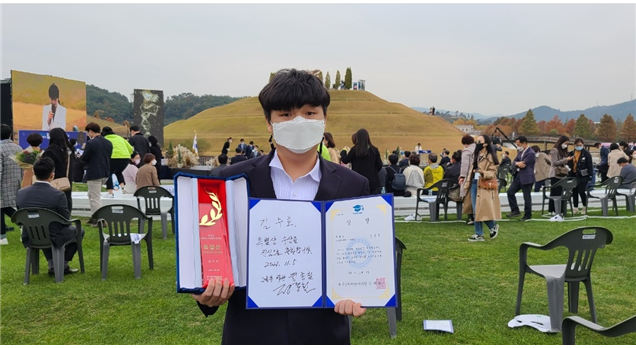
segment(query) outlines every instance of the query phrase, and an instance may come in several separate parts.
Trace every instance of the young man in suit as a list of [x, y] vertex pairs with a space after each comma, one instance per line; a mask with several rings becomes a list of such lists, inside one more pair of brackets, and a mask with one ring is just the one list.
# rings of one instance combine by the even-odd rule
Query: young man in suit
[[507, 192], [511, 212], [506, 216], [510, 218], [521, 216], [515, 195], [519, 190], [523, 190], [524, 204], [524, 214], [521, 220], [526, 221], [530, 220], [532, 215], [532, 205], [531, 192], [535, 179], [534, 167], [536, 160], [536, 153], [529, 147], [526, 136], [520, 136], [515, 140], [518, 150], [517, 155], [512, 163], [512, 169], [515, 173], [514, 178]]
[[[151, 147], [150, 141], [145, 137], [141, 131], [140, 127], [136, 125], [132, 125], [130, 128], [131, 137], [128, 141], [132, 146], [134, 150], [139, 153], [141, 159], [143, 159], [147, 153], [151, 153], [150, 147]], [[140, 163], [139, 168], [144, 164]]]
[[[367, 179], [353, 171], [325, 160], [318, 155], [317, 148], [323, 137], [330, 95], [319, 79], [308, 72], [292, 69], [278, 72], [259, 94], [259, 100], [264, 111], [268, 131], [272, 133], [277, 145], [269, 155], [232, 165], [222, 170], [219, 176], [228, 177], [242, 173], [249, 177], [250, 197], [301, 200], [329, 200], [369, 195], [369, 184]], [[246, 289], [235, 289], [227, 280], [213, 279], [202, 295], [193, 295], [205, 316], [216, 313], [220, 305], [228, 302], [221, 344], [349, 344], [349, 324], [348, 315], [359, 316], [365, 314], [365, 308], [351, 300], [343, 300], [336, 303], [335, 309], [278, 309], [246, 310]]]
[[[55, 163], [51, 158], [45, 157], [37, 161], [32, 168], [37, 181], [31, 186], [21, 189], [17, 193], [17, 205], [19, 209], [28, 208], [44, 208], [56, 212], [66, 219], [70, 219], [71, 214], [66, 196], [63, 192], [56, 189], [49, 184], [54, 179]], [[83, 231], [77, 231], [73, 224], [65, 225], [55, 222], [51, 222], [49, 226], [49, 231], [52, 241], [57, 247], [61, 247], [67, 242], [75, 238], [77, 233], [83, 233]], [[66, 246], [64, 259], [65, 261], [64, 274], [78, 273], [78, 269], [70, 268], [68, 264], [70, 262], [77, 251], [77, 245], [74, 241]], [[51, 249], [42, 249], [48, 264], [48, 275], [54, 275], [52, 253]], [[22, 241], [24, 246], [28, 247], [29, 243], [28, 234], [24, 230], [22, 233]]]
[[[97, 123], [92, 122], [86, 125], [85, 130], [90, 140], [86, 144], [85, 150], [79, 160], [86, 164], [86, 177], [88, 189], [88, 195], [91, 214], [95, 213], [102, 205], [101, 200], [101, 188], [106, 182], [108, 178], [111, 174], [110, 169], [110, 160], [113, 149], [112, 143], [104, 138], [100, 133], [101, 129]], [[93, 227], [97, 227], [97, 221], [92, 218], [88, 221]]]

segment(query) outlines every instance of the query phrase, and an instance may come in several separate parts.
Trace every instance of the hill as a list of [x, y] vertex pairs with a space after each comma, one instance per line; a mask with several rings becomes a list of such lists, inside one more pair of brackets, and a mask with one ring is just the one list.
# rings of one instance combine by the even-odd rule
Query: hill
[[[351, 135], [360, 128], [365, 128], [369, 131], [373, 145], [378, 146], [384, 158], [385, 152], [394, 150], [398, 146], [411, 151], [419, 141], [424, 149], [429, 149], [438, 153], [445, 147], [449, 149], [460, 149], [462, 132], [439, 117], [426, 115], [401, 104], [388, 102], [366, 91], [330, 90], [331, 102], [328, 112], [326, 130], [334, 135], [337, 148], [352, 146]], [[247, 141], [253, 140], [262, 149], [269, 151], [268, 139], [270, 135], [266, 129], [266, 122], [259, 102], [256, 97], [248, 97], [226, 105], [208, 109], [188, 119], [175, 122], [165, 127], [164, 132], [165, 145], [172, 141], [173, 145], [181, 144], [191, 148], [195, 129], [196, 129], [199, 152], [204, 155], [218, 155], [226, 139], [231, 136], [237, 141], [233, 145], [238, 144], [238, 139], [243, 138]]]
[[[532, 109], [534, 115], [537, 122], [544, 121], [548, 122], [556, 115], [558, 115], [564, 123], [569, 119], [576, 119], [582, 114], [595, 122], [600, 122], [601, 117], [605, 114], [609, 114], [616, 120], [620, 119], [624, 120], [630, 113], [636, 117], [636, 99], [633, 100], [613, 105], [605, 106], [597, 106], [588, 108], [583, 110], [565, 111], [561, 111], [548, 106], [540, 106]], [[523, 118], [528, 111], [526, 110], [513, 115], [505, 117], [513, 117], [517, 119]], [[488, 119], [488, 121], [493, 122], [498, 118], [496, 117]]]

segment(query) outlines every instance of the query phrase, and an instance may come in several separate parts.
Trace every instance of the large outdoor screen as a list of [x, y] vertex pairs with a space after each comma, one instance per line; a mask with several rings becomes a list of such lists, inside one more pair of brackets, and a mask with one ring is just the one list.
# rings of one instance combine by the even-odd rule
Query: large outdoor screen
[[27, 73], [13, 70], [11, 74], [11, 79], [13, 115], [13, 131], [26, 130], [39, 130], [48, 131], [54, 128], [63, 128], [68, 131], [83, 131], [86, 125], [86, 86], [85, 82], [78, 81], [52, 76]]

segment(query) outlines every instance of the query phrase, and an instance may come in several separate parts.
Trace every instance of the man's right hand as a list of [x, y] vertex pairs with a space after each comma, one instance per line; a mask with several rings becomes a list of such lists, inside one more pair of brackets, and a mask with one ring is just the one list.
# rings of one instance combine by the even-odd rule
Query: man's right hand
[[201, 295], [192, 294], [192, 297], [196, 300], [201, 304], [211, 307], [216, 307], [221, 305], [228, 301], [228, 300], [232, 295], [235, 289], [235, 284], [230, 285], [227, 278], [222, 281], [220, 277], [218, 278], [212, 278], [209, 283], [205, 291]]
[[54, 115], [52, 111], [49, 111], [48, 118], [47, 123], [48, 121], [48, 125], [51, 125], [52, 120], [54, 116]]

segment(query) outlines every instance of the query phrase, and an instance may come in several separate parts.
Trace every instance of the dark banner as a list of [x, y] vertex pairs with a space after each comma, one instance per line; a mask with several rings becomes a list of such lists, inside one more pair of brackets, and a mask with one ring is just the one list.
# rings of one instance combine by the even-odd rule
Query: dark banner
[[160, 147], [164, 145], [163, 139], [164, 107], [164, 100], [163, 91], [134, 89], [134, 96], [133, 119], [133, 125], [137, 125], [141, 128], [141, 132], [147, 137], [153, 134], [158, 140]]

